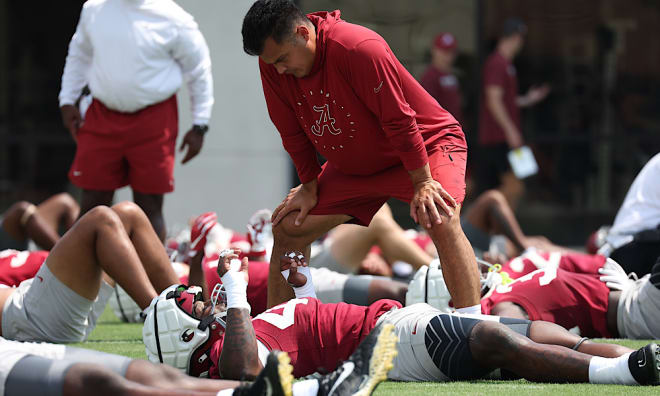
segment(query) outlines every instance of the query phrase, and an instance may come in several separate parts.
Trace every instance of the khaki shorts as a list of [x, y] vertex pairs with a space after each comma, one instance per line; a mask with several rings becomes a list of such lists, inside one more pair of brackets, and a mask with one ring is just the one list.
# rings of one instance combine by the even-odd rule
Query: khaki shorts
[[107, 303], [113, 292], [113, 288], [105, 282], [102, 282], [97, 298], [93, 301], [80, 296], [56, 278], [49, 269], [46, 262], [33, 278], [22, 282], [7, 300], [2, 311], [2, 336], [7, 339], [19, 341], [41, 341], [57, 343], [83, 342], [94, 328]]

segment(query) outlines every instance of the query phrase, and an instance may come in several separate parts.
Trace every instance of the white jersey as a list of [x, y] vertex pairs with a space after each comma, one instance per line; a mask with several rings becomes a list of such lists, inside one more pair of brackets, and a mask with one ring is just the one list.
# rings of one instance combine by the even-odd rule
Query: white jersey
[[52, 344], [21, 342], [7, 340], [4, 338], [0, 337], [0, 395], [4, 395], [6, 380], [14, 365], [24, 357], [30, 355], [34, 355], [46, 358], [59, 360], [64, 358], [65, 354], [65, 346]]
[[84, 85], [88, 84], [93, 97], [98, 99], [108, 108], [120, 112], [131, 113], [165, 100], [177, 92], [183, 81], [187, 81], [191, 99], [193, 124], [208, 124], [213, 103], [213, 85], [211, 73], [211, 62], [208, 47], [192, 16], [171, 0], [150, 1], [138, 0], [89, 0], [84, 4], [76, 31], [71, 40], [62, 78], [62, 86], [59, 97], [60, 105], [73, 104], [80, 94]]
[[617, 214], [613, 225], [610, 230], [606, 241], [615, 249], [629, 242], [632, 235], [638, 232], [649, 229], [653, 229], [660, 225], [660, 152], [648, 161], [648, 162], [642, 169], [633, 182], [627, 193], [624, 201]]
[[617, 327], [621, 337], [635, 339], [656, 339], [660, 338], [660, 290], [655, 287], [649, 282], [650, 273], [635, 282], [633, 286], [622, 292], [617, 309]]

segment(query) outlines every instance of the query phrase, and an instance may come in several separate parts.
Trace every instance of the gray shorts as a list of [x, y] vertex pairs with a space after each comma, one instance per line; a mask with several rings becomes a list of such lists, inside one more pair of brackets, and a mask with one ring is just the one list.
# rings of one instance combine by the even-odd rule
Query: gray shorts
[[[63, 356], [42, 356], [38, 354], [28, 354], [18, 360], [6, 375], [3, 382], [5, 396], [61, 396], [65, 377], [68, 370], [75, 364], [97, 364], [121, 376], [125, 376], [128, 367], [132, 360], [127, 357], [79, 348], [65, 347]], [[48, 346], [45, 344], [40, 347]]]
[[49, 269], [46, 262], [41, 267], [34, 278], [22, 282], [7, 300], [2, 311], [2, 334], [5, 338], [18, 341], [43, 341], [57, 343], [83, 342], [94, 328], [107, 303], [113, 292], [113, 288], [105, 282], [102, 282], [97, 298], [93, 301], [80, 296], [56, 278]]
[[324, 268], [310, 268], [317, 298], [324, 303], [337, 303], [342, 302], [364, 306], [369, 305], [368, 296], [369, 286], [375, 277], [368, 275], [349, 275], [340, 273]]

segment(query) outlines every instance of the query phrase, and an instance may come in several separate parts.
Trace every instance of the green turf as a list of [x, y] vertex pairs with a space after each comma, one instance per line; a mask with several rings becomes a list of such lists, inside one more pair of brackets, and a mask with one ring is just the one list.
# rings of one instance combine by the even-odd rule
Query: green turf
[[[606, 385], [574, 384], [542, 384], [532, 383], [524, 380], [512, 381], [485, 381], [438, 383], [401, 383], [389, 381], [381, 384], [375, 393], [378, 396], [408, 396], [434, 394], [461, 395], [494, 395], [513, 396], [534, 395], [532, 396], [547, 395], [605, 396], [614, 395], [660, 395], [660, 388]], [[110, 309], [106, 309], [97, 326], [86, 343], [74, 344], [81, 347], [119, 354], [135, 358], [146, 359], [141, 333], [142, 325], [122, 323], [114, 316]], [[650, 341], [638, 340], [607, 340], [635, 349], [647, 344]]]

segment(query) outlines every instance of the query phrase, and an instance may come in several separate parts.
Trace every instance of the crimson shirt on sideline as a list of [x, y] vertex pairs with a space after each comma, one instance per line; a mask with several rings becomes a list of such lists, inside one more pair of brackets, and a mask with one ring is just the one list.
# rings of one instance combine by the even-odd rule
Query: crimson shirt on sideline
[[316, 151], [323, 155], [334, 168], [347, 175], [369, 175], [402, 163], [406, 170], [418, 169], [428, 162], [427, 154], [439, 150], [440, 145], [466, 146], [463, 134], [456, 136], [456, 129], [451, 133], [445, 128], [459, 123], [429, 95], [398, 61], [383, 38], [371, 30], [340, 20], [340, 11], [309, 13], [308, 18], [317, 28], [316, 57], [310, 74], [303, 78], [278, 73], [274, 66], [259, 61], [264, 92], [270, 116], [281, 136], [285, 148], [293, 160], [302, 183], [306, 183], [316, 178], [321, 170], [317, 158]]
[[431, 65], [428, 67], [420, 80], [420, 84], [431, 96], [435, 98], [438, 103], [460, 122], [464, 120], [461, 107], [461, 94], [458, 79], [452, 74], [443, 72]]
[[478, 141], [480, 145], [492, 145], [506, 142], [504, 130], [498, 124], [486, 104], [486, 88], [489, 86], [497, 86], [503, 88], [503, 103], [508, 114], [519, 131], [521, 130], [520, 110], [516, 102], [518, 94], [518, 85], [515, 66], [512, 63], [496, 51], [486, 60], [483, 70], [482, 81], [483, 87], [482, 94], [484, 99], [481, 101], [480, 108], [479, 137]]

